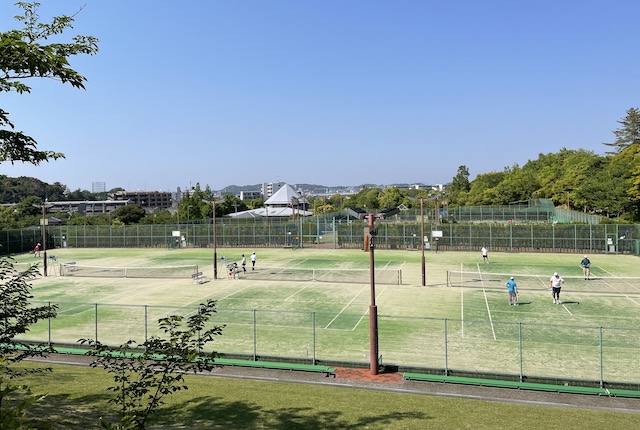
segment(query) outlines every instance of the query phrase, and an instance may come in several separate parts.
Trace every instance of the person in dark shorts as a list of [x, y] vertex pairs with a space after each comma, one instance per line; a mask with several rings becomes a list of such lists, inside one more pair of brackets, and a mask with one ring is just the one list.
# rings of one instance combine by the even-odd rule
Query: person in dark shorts
[[563, 278], [556, 272], [550, 279], [550, 288], [552, 292], [553, 300], [553, 304], [561, 304], [560, 295], [561, 287], [564, 282]]

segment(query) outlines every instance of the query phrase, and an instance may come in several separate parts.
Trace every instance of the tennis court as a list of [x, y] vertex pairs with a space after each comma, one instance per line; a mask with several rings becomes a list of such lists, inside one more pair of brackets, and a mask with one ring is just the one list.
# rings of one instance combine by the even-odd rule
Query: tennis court
[[[562, 379], [607, 380], [640, 383], [640, 372], [637, 359], [640, 352], [640, 270], [636, 256], [591, 255], [593, 275], [612, 285], [581, 280], [580, 254], [490, 254], [490, 264], [483, 264], [480, 253], [453, 252], [427, 253], [427, 288], [421, 287], [420, 251], [375, 251], [376, 274], [400, 272], [401, 283], [376, 283], [381, 363], [408, 367], [442, 369], [449, 373], [464, 372], [528, 375]], [[41, 277], [34, 282], [34, 300], [60, 304], [58, 319], [41, 323], [27, 336], [31, 340], [50, 340], [55, 343], [74, 343], [82, 337], [98, 338], [103, 343], [118, 344], [132, 338], [141, 341], [156, 333], [155, 320], [170, 314], [190, 314], [198, 304], [209, 298], [219, 301], [215, 322], [227, 326], [213, 347], [216, 351], [235, 355], [305, 359], [316, 361], [364, 363], [368, 362], [370, 285], [368, 281], [369, 254], [361, 251], [258, 249], [256, 269], [240, 275], [240, 279], [227, 279], [224, 263], [239, 260], [255, 250], [219, 249], [218, 280], [199, 284], [190, 278], [112, 278], [64, 276]], [[67, 249], [55, 251], [57, 265], [72, 261], [79, 265], [108, 268], [193, 266], [211, 278], [213, 274], [211, 251], [206, 249]], [[561, 305], [554, 305], [544, 282], [557, 270], [565, 279]], [[513, 274], [520, 285], [520, 306], [509, 306], [505, 286], [506, 274]], [[449, 280], [451, 272], [470, 276], [454, 288]], [[300, 280], [298, 275], [315, 271], [326, 279]], [[17, 256], [20, 262], [34, 261], [32, 256]]]

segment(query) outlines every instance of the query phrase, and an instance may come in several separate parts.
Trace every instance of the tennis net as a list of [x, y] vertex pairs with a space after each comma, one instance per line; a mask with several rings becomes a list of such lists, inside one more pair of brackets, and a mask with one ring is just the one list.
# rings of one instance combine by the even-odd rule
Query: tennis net
[[193, 275], [198, 272], [198, 265], [166, 266], [140, 267], [118, 267], [90, 266], [78, 264], [74, 262], [60, 263], [60, 276], [91, 277], [120, 278], [189, 278]]
[[[496, 289], [506, 288], [505, 283], [513, 276], [520, 290], [549, 290], [550, 275], [534, 275], [495, 273], [484, 273], [476, 271], [447, 271], [447, 286], [454, 287]], [[579, 292], [614, 294], [640, 294], [640, 277], [590, 277], [587, 281], [581, 276], [563, 276], [564, 282], [563, 287]]]
[[[246, 279], [290, 281], [297, 281], [302, 282], [309, 281], [339, 283], [370, 283], [370, 269], [315, 269], [293, 268], [261, 268], [260, 270], [246, 272]], [[402, 274], [401, 269], [388, 269], [383, 269], [375, 270], [375, 282], [379, 284], [387, 284], [398, 285], [402, 284]]]

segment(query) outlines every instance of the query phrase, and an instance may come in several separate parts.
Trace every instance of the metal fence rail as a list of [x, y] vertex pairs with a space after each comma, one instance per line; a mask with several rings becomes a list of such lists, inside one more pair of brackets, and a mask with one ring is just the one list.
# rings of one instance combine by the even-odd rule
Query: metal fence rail
[[[606, 385], [640, 385], [640, 329], [524, 323], [508, 323], [451, 319], [407, 317], [379, 315], [379, 341], [382, 363], [399, 367], [428, 369], [450, 375], [469, 373], [499, 375], [520, 380], [548, 380], [581, 381], [602, 387]], [[363, 315], [309, 312], [233, 309], [219, 308], [214, 317], [213, 324], [225, 324], [223, 335], [215, 340], [213, 350], [228, 355], [249, 357], [255, 360], [275, 357], [314, 364], [335, 362], [368, 363], [368, 325]], [[131, 339], [141, 342], [160, 333], [155, 321], [170, 314], [190, 315], [196, 311], [196, 307], [180, 307], [78, 303], [59, 303], [58, 318], [40, 322], [32, 327], [22, 340], [57, 345], [76, 344], [79, 338], [91, 338], [115, 347]]]

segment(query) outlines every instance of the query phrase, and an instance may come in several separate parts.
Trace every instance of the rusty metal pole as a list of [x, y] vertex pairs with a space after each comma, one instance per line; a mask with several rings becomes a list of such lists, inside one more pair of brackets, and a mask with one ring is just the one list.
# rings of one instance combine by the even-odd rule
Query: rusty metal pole
[[374, 253], [375, 243], [374, 220], [374, 215], [371, 214], [367, 216], [369, 222], [370, 242], [370, 305], [369, 309], [370, 321], [370, 373], [374, 375], [378, 374], [379, 367], [378, 354], [378, 322], [377, 307], [375, 303], [375, 266]]
[[41, 206], [42, 210], [42, 238], [43, 260], [43, 273], [45, 277], [48, 276], [47, 262], [46, 231], [45, 205], [44, 202]]
[[212, 227], [213, 231], [213, 261], [214, 279], [217, 279], [217, 255], [216, 232], [216, 219], [215, 204], [215, 200], [212, 200], [212, 219], [213, 223]]
[[420, 198], [421, 220], [421, 243], [422, 241], [421, 249], [422, 253], [421, 260], [422, 286], [425, 287], [426, 285], [426, 275], [425, 252], [425, 246], [424, 241], [425, 243], [424, 226], [424, 199]]

